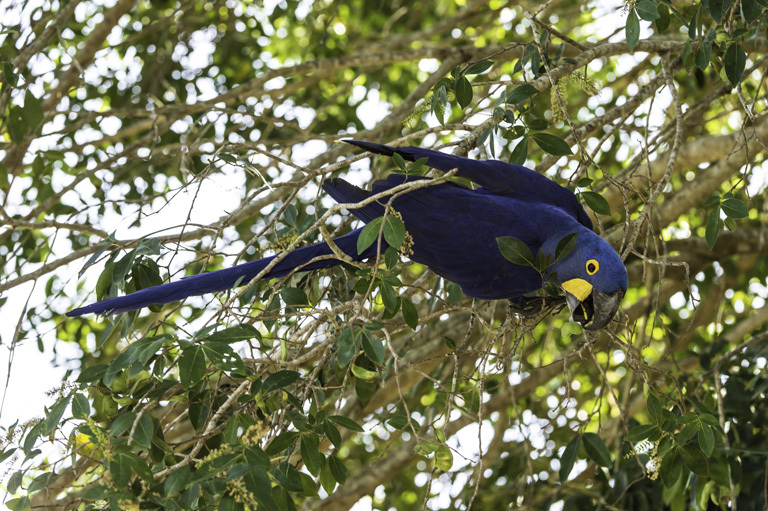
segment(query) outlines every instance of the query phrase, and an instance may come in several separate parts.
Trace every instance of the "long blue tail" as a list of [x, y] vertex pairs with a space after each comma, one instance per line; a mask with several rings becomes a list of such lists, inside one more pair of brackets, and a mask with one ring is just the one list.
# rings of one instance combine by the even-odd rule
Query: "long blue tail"
[[[271, 256], [225, 269], [184, 278], [178, 281], [143, 289], [125, 296], [110, 298], [67, 312], [66, 316], [75, 317], [90, 313], [105, 314], [109, 315], [121, 313], [145, 307], [154, 304], [163, 304], [181, 300], [193, 296], [230, 289], [237, 284], [246, 285], [268, 265], [276, 256]], [[282, 278], [298, 268], [302, 271], [308, 271], [336, 266], [342, 264], [340, 260], [330, 258], [306, 264], [316, 257], [334, 254], [327, 243], [323, 242], [294, 250], [272, 268], [262, 279]], [[362, 227], [334, 240], [337, 246], [354, 260], [362, 260], [376, 254], [376, 243], [361, 254], [357, 254], [357, 239]], [[387, 248], [382, 239], [382, 251]]]

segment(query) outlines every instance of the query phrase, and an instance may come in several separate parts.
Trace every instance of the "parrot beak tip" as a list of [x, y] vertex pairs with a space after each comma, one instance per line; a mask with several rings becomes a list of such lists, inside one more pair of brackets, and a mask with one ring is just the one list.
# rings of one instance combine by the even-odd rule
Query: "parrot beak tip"
[[579, 300], [576, 296], [566, 291], [566, 302], [571, 312], [573, 320], [581, 324], [584, 329], [594, 331], [605, 328], [610, 322], [618, 310], [624, 294], [622, 290], [609, 294], [603, 293], [593, 288], [591, 293], [583, 300]]

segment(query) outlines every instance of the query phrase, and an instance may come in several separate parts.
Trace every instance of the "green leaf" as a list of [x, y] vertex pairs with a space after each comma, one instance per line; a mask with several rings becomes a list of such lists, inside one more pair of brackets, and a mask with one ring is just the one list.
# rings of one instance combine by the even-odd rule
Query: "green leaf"
[[343, 416], [336, 415], [328, 416], [328, 420], [330, 420], [339, 425], [349, 430], [356, 432], [363, 433], [364, 429], [358, 423], [351, 419]]
[[683, 55], [682, 53], [683, 62], [687, 70], [692, 71], [691, 69], [693, 60], [692, 46], [690, 42], [687, 42], [683, 48]]
[[662, 406], [658, 398], [653, 394], [649, 394], [646, 402], [648, 411], [650, 416], [652, 420], [658, 424], [662, 424], [663, 420]]
[[705, 232], [705, 240], [710, 251], [713, 250], [714, 246], [720, 230], [721, 224], [720, 214], [721, 208], [717, 205], [710, 213], [707, 220]]
[[110, 387], [115, 380], [122, 371], [133, 364], [138, 358], [140, 354], [140, 350], [143, 346], [143, 340], [129, 345], [126, 349], [115, 357], [111, 362], [107, 370], [102, 378], [103, 383]]
[[723, 58], [723, 62], [726, 74], [729, 80], [734, 87], [738, 84], [741, 79], [745, 69], [746, 61], [746, 55], [744, 51], [738, 43], [734, 42], [728, 48]]
[[640, 0], [635, 6], [636, 11], [639, 17], [644, 20], [653, 22], [661, 16], [656, 6], [649, 0]]
[[527, 157], [528, 151], [528, 137], [524, 136], [516, 145], [511, 154], [509, 159], [509, 163], [517, 165], [523, 165]]
[[286, 287], [281, 289], [279, 294], [281, 298], [285, 303], [287, 308], [295, 308], [309, 305], [309, 301], [304, 291], [298, 288], [292, 287]]
[[572, 252], [576, 245], [577, 239], [577, 233], [570, 233], [561, 238], [558, 243], [555, 250], [555, 261], [559, 261], [566, 256]]
[[116, 417], [112, 422], [109, 427], [109, 431], [111, 435], [116, 437], [121, 435], [125, 432], [129, 430], [134, 422], [137, 416], [136, 412], [126, 412]]
[[339, 450], [342, 446], [342, 438], [340, 432], [337, 427], [330, 422], [326, 421], [323, 424], [323, 429], [329, 441]]
[[43, 110], [39, 100], [34, 96], [30, 90], [26, 91], [24, 105], [24, 115], [28, 125], [32, 131], [36, 131], [40, 126], [43, 120], [44, 116]]
[[21, 144], [24, 140], [29, 128], [29, 126], [24, 115], [24, 111], [22, 107], [16, 106], [15, 105], [10, 107], [8, 127], [8, 132], [10, 135], [12, 141], [17, 144]]
[[42, 435], [50, 435], [56, 428], [60, 426], [61, 419], [72, 397], [72, 394], [68, 394], [61, 398], [49, 409], [45, 419], [45, 428]]
[[611, 215], [610, 206], [606, 199], [596, 192], [589, 191], [579, 192], [579, 193], [584, 200], [588, 207], [597, 213], [603, 215]]
[[299, 435], [300, 434], [294, 431], [289, 431], [280, 434], [272, 440], [265, 450], [266, 454], [273, 456], [280, 453], [293, 446], [294, 442]]
[[699, 416], [700, 421], [704, 424], [714, 427], [719, 428], [720, 424], [717, 418], [712, 415], [708, 413], [701, 413]]
[[704, 203], [702, 205], [703, 207], [707, 207], [712, 205], [716, 205], [720, 203], [722, 198], [721, 197], [718, 191], [716, 193], [706, 199]]
[[308, 471], [314, 476], [318, 476], [319, 473], [324, 461], [324, 456], [319, 451], [318, 441], [315, 435], [310, 434], [301, 436], [301, 443], [300, 448], [302, 459]]
[[106, 486], [101, 485], [97, 485], [89, 488], [82, 496], [83, 499], [88, 501], [101, 500], [106, 500], [113, 492], [115, 488], [110, 488]]
[[12, 87], [16, 87], [18, 84], [18, 75], [14, 73], [14, 69], [13, 65], [9, 62], [5, 62], [3, 65], [3, 78], [6, 83]]
[[528, 118], [531, 116], [526, 116], [526, 125], [530, 130], [537, 131], [545, 130], [550, 126], [549, 122], [544, 119], [532, 118]]
[[701, 71], [705, 71], [710, 64], [711, 50], [712, 46], [711, 43], [706, 43], [702, 42], [699, 46], [696, 51], [695, 57], [695, 61], [697, 66]]
[[581, 446], [582, 440], [582, 435], [576, 435], [567, 445], [560, 460], [559, 478], [561, 483], [565, 483], [572, 470], [578, 455], [578, 452]]
[[425, 157], [424, 158], [420, 158], [414, 161], [407, 170], [408, 173], [418, 175], [423, 174], [427, 168], [426, 163], [429, 159]]
[[658, 426], [654, 425], [638, 425], [629, 430], [625, 438], [626, 441], [633, 443], [637, 443], [649, 437], [653, 432], [658, 430]]
[[206, 365], [204, 352], [200, 346], [193, 345], [183, 350], [179, 362], [179, 375], [183, 388], [186, 390], [200, 382], [204, 378], [206, 370]]
[[86, 419], [90, 414], [90, 405], [88, 400], [86, 396], [78, 392], [73, 395], [72, 408], [72, 416], [77, 419]]
[[723, 15], [732, 4], [734, 0], [709, 0], [708, 5], [708, 9], [711, 17], [719, 24], [722, 22]]
[[449, 472], [453, 464], [453, 458], [452, 453], [449, 447], [445, 445], [440, 445], [437, 449], [434, 456], [435, 462], [436, 467], [444, 472]]
[[599, 465], [605, 467], [610, 467], [612, 463], [610, 453], [601, 438], [596, 433], [584, 433], [583, 435], [584, 446], [588, 456]]
[[375, 242], [378, 237], [383, 219], [383, 217], [377, 217], [369, 222], [360, 233], [357, 240], [357, 250], [358, 254], [362, 254], [367, 249]]
[[0, 463], [2, 463], [12, 455], [17, 449], [13, 447], [10, 447], [4, 451], [0, 451]]
[[342, 367], [346, 367], [353, 359], [358, 348], [360, 347], [362, 332], [359, 327], [354, 326], [344, 329], [340, 334], [337, 343], [337, 352], [336, 356], [338, 364]]
[[455, 88], [456, 98], [459, 104], [462, 109], [467, 107], [471, 103], [473, 96], [473, 90], [471, 85], [468, 79], [464, 75], [456, 80]]
[[668, 452], [662, 459], [659, 469], [659, 475], [665, 487], [670, 488], [677, 482], [682, 472], [682, 461], [677, 448]]
[[464, 75], [471, 75], [482, 74], [493, 66], [494, 62], [489, 60], [483, 60], [473, 64], [465, 71]]
[[114, 280], [114, 273], [115, 263], [112, 261], [107, 261], [102, 272], [100, 274], [97, 280], [95, 287], [96, 296], [99, 301], [107, 298]]
[[233, 466], [227, 471], [226, 478], [227, 480], [231, 480], [238, 479], [244, 476], [251, 471], [251, 466], [247, 463], [240, 463]]
[[192, 474], [188, 466], [184, 466], [170, 473], [163, 483], [163, 492], [166, 498], [179, 493], [191, 483], [192, 479]]
[[303, 491], [303, 485], [299, 471], [290, 463], [286, 462], [281, 463], [274, 469], [273, 474], [277, 482], [286, 490], [290, 492], [299, 492]]
[[330, 462], [328, 459], [321, 471], [320, 478], [320, 482], [322, 487], [327, 494], [331, 494], [334, 490], [336, 486], [337, 482], [336, 478], [330, 468]]
[[677, 442], [681, 445], [686, 443], [695, 436], [699, 429], [699, 425], [698, 422], [693, 422], [686, 425], [677, 435]]
[[712, 454], [714, 447], [714, 433], [711, 427], [707, 425], [703, 424], [699, 427], [698, 436], [698, 443], [705, 455], [705, 456], [710, 457]]
[[[161, 335], [157, 336], [149, 337], [145, 339], [146, 343], [142, 343], [141, 347], [137, 351], [136, 361], [140, 365], [142, 369], [154, 358], [158, 351], [163, 345], [165, 341], [173, 338], [169, 335]], [[135, 362], [134, 366], [131, 370], [135, 369]]]
[[7, 481], [6, 485], [7, 484], [6, 488], [9, 494], [15, 494], [22, 483], [22, 478], [23, 474], [20, 470], [13, 473]]
[[[387, 216], [383, 231], [385, 241], [393, 248], [398, 249], [402, 246], [406, 232], [405, 227], [402, 220], [391, 214]], [[378, 217], [367, 224], [358, 237], [357, 244], [358, 254], [361, 254], [375, 242], [381, 229], [381, 225], [383, 217]]]
[[670, 23], [671, 19], [670, 15], [669, 10], [666, 4], [660, 3], [658, 7], [659, 17], [655, 22], [658, 33], [663, 33], [668, 27]]
[[[110, 471], [111, 479], [118, 488], [123, 488], [129, 484], [132, 473], [131, 462], [129, 453], [125, 452], [117, 452], [112, 455], [112, 458], [107, 460], [107, 467]], [[166, 480], [167, 485], [168, 480]]]
[[400, 430], [404, 428], [408, 423], [408, 418], [406, 415], [400, 414], [392, 417], [387, 421], [387, 424], [396, 429]]
[[699, 415], [691, 411], [687, 412], [681, 417], [677, 420], [678, 423], [683, 424], [687, 424], [695, 422], [700, 422]]
[[385, 282], [382, 282], [380, 286], [380, 294], [384, 305], [387, 311], [394, 314], [397, 310], [398, 300], [397, 292], [395, 291], [393, 287]]
[[[367, 403], [378, 387], [378, 383], [375, 381], [368, 381], [367, 379], [358, 377], [359, 378], [355, 378], [355, 392], [358, 398], [359, 398], [363, 405]], [[354, 366], [352, 366], [353, 372], [354, 374]]]
[[708, 476], [708, 467], [707, 460], [702, 451], [698, 448], [691, 445], [681, 447], [679, 450], [681, 457], [685, 466], [695, 474], [704, 477]]
[[352, 374], [357, 378], [364, 381], [369, 382], [374, 382], [378, 376], [377, 372], [372, 370], [366, 369], [354, 364], [350, 366]]
[[207, 337], [206, 340], [209, 341], [222, 342], [227, 344], [255, 338], [261, 341], [261, 333], [252, 325], [245, 324], [239, 326], [228, 328], [215, 332]]
[[406, 230], [403, 221], [399, 218], [389, 213], [386, 218], [383, 233], [385, 241], [392, 247], [399, 250], [405, 238]]
[[5, 506], [12, 511], [29, 511], [31, 502], [28, 496], [24, 496], [19, 498], [7, 500], [5, 503]]
[[28, 485], [26, 489], [28, 494], [33, 494], [44, 488], [49, 487], [60, 477], [56, 474], [51, 472], [45, 472], [38, 475]]
[[746, 204], [740, 200], [735, 198], [729, 198], [722, 201], [721, 206], [724, 213], [730, 218], [736, 218], [734, 219], [744, 218], [748, 216], [748, 208]]
[[342, 461], [335, 456], [332, 455], [328, 457], [328, 465], [331, 472], [333, 476], [338, 483], [343, 485], [347, 479], [348, 473], [347, 469]]
[[147, 414], [144, 414], [137, 425], [134, 434], [134, 443], [140, 446], [148, 449], [151, 447], [151, 443], [154, 436], [154, 425], [151, 416]]
[[383, 362], [385, 353], [385, 347], [381, 339], [371, 334], [367, 334], [362, 336], [362, 345], [364, 352], [368, 359], [375, 363], [380, 364]]
[[530, 249], [525, 243], [518, 239], [513, 237], [498, 237], [496, 240], [500, 251], [505, 259], [516, 265], [534, 267], [534, 260], [533, 255]]
[[445, 85], [436, 87], [432, 98], [431, 109], [432, 113], [436, 116], [437, 120], [442, 124], [444, 121], [447, 102], [447, 93]]
[[547, 153], [557, 156], [567, 156], [572, 154], [570, 146], [563, 140], [559, 137], [545, 133], [531, 133], [530, 135], [539, 147]]
[[407, 168], [406, 162], [401, 154], [397, 152], [396, 152], [392, 154], [392, 159], [396, 166], [401, 170], [405, 171]]
[[384, 261], [386, 268], [390, 270], [394, 269], [397, 264], [400, 260], [398, 251], [390, 246], [386, 250], [384, 254]]
[[762, 13], [762, 7], [758, 4], [756, 0], [741, 0], [740, 4], [744, 19], [747, 24], [750, 24], [758, 18]]
[[210, 364], [227, 372], [235, 371], [241, 374], [246, 374], [245, 366], [241, 358], [230, 345], [224, 343], [214, 342], [201, 344], [201, 346]]
[[280, 370], [269, 375], [264, 381], [262, 388], [262, 393], [266, 394], [270, 392], [287, 386], [297, 381], [301, 376], [300, 372], [289, 370]]
[[517, 87], [510, 92], [509, 93], [506, 98], [506, 102], [510, 104], [519, 104], [523, 102], [534, 95], [538, 93], [538, 89], [530, 84], [524, 84]]
[[630, 52], [633, 52], [635, 47], [639, 41], [640, 29], [639, 20], [634, 10], [630, 10], [627, 17], [625, 28], [626, 39], [628, 48]]
[[435, 452], [440, 447], [439, 443], [423, 441], [418, 444], [414, 446], [414, 452], [422, 456], [427, 456]]
[[24, 442], [22, 447], [25, 453], [25, 454], [29, 455], [32, 451], [37, 441], [42, 433], [46, 423], [41, 421], [31, 428], [25, 437]]
[[418, 312], [416, 308], [410, 300], [401, 297], [401, 311], [404, 321], [412, 330], [416, 330], [419, 321]]

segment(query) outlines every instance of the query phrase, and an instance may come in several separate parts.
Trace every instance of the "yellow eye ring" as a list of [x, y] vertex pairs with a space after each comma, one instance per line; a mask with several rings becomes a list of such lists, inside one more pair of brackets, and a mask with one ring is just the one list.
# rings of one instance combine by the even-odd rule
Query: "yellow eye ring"
[[594, 259], [591, 259], [587, 261], [586, 266], [586, 271], [589, 275], [593, 275], [599, 271], [599, 265], [598, 261]]

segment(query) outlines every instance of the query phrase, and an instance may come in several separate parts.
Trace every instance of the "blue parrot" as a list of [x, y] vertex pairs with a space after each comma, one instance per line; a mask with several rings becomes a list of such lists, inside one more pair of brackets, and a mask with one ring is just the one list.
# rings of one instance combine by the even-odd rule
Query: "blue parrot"
[[[616, 313], [628, 285], [627, 272], [621, 259], [612, 247], [592, 230], [592, 222], [572, 192], [541, 175], [524, 167], [495, 160], [479, 161], [416, 147], [394, 147], [364, 141], [344, 141], [375, 153], [391, 156], [397, 153], [409, 162], [426, 158], [426, 166], [446, 172], [457, 168], [456, 176], [473, 181], [480, 188], [472, 189], [450, 181], [410, 190], [392, 199], [391, 206], [400, 216], [412, 240], [410, 259], [429, 267], [433, 272], [459, 285], [467, 296], [480, 299], [520, 301], [526, 294], [539, 290], [550, 277], [562, 287], [574, 320], [591, 330], [605, 328]], [[155, 304], [174, 302], [190, 296], [229, 289], [249, 282], [277, 256], [272, 256], [221, 270], [187, 277], [175, 282], [143, 289], [125, 296], [111, 298], [68, 312], [70, 317], [90, 313], [116, 314]], [[284, 277], [294, 271], [310, 271], [342, 264], [327, 244], [323, 242], [293, 250], [262, 278], [267, 279]], [[358, 203], [373, 195], [407, 182], [428, 178], [392, 173], [386, 179], [374, 182], [369, 192], [338, 178], [326, 180], [322, 188], [339, 203]], [[541, 249], [551, 263], [542, 275], [536, 268], [511, 263], [502, 255], [496, 238], [514, 237], [526, 244], [534, 255]], [[358, 255], [357, 246], [360, 228], [333, 240], [338, 248], [354, 260], [361, 261], [376, 256], [378, 248], [376, 242]], [[385, 199], [350, 211], [365, 224], [385, 214]], [[556, 247], [565, 236], [576, 233], [575, 249], [555, 262]], [[382, 253], [387, 247], [386, 241], [380, 240]], [[312, 260], [322, 256], [331, 256], [318, 261]]]

